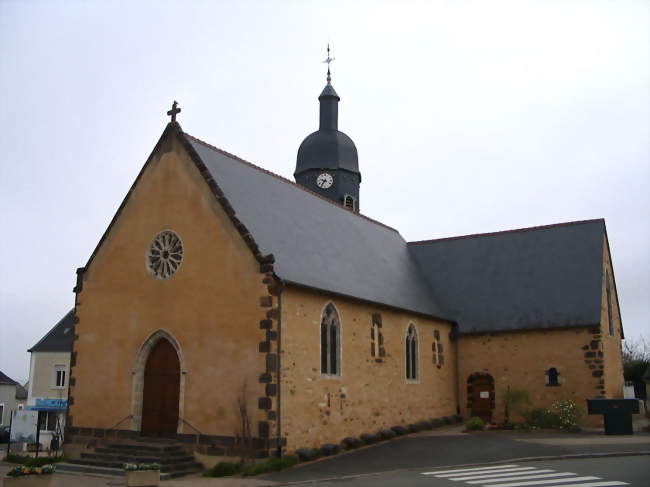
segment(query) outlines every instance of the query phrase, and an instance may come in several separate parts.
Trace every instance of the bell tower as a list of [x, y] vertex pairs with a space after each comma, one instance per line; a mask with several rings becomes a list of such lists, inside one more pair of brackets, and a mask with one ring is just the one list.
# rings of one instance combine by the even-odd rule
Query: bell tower
[[320, 105], [319, 129], [305, 138], [299, 147], [294, 175], [296, 183], [305, 187], [353, 211], [359, 211], [359, 195], [361, 176], [359, 171], [357, 150], [352, 139], [338, 129], [338, 105], [340, 98], [331, 83], [331, 75], [329, 65], [334, 59], [330, 57], [330, 50], [328, 45], [328, 57], [324, 62], [328, 63], [327, 84], [318, 98]]

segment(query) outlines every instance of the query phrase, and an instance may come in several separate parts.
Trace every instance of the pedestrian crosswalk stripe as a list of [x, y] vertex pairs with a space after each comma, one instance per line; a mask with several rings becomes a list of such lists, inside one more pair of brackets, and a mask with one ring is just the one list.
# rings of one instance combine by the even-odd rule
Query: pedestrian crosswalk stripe
[[458, 472], [458, 473], [462, 472], [481, 471], [486, 471], [511, 467], [517, 467], [517, 465], [497, 465], [499, 466], [485, 467], [479, 467], [459, 469], [447, 470], [441, 471], [423, 472], [422, 475], [434, 475], [452, 473]]
[[574, 484], [569, 484], [555, 485], [552, 487], [609, 487], [625, 485], [630, 485], [626, 482], [614, 481], [603, 481], [601, 482], [590, 482]]
[[[479, 472], [482, 473], [496, 473], [517, 472], [531, 470], [535, 470], [535, 467], [516, 467], [514, 468], [507, 468], [495, 469], [488, 472]], [[464, 473], [460, 474], [454, 473], [450, 473], [446, 474], [438, 474], [434, 476], [441, 478], [448, 478], [471, 475], [468, 473]], [[477, 476], [480, 473], [476, 472]]]
[[[562, 478], [555, 479], [549, 480], [541, 480], [518, 482], [510, 482], [498, 484], [491, 484], [490, 487], [517, 487], [538, 485], [542, 485], [555, 484], [569, 481], [574, 482], [592, 480], [602, 480], [601, 478], [592, 476], [585, 476], [581, 477], [575, 477], [570, 479]], [[570, 484], [572, 487], [576, 484]]]
[[479, 474], [474, 474], [470, 475], [466, 474], [461, 477], [454, 477], [450, 479], [455, 481], [464, 480], [492, 479], [496, 479], [498, 480], [504, 477], [508, 477], [522, 475], [542, 473], [548, 473], [555, 472], [555, 470], [546, 469], [542, 470], [532, 470], [523, 472], [521, 471], [500, 473], [488, 472], [483, 473]]
[[[560, 473], [544, 474], [537, 475], [538, 472], [530, 472], [534, 475], [528, 475], [516, 477], [504, 478], [500, 478], [488, 480], [487, 479], [481, 480], [467, 481], [468, 484], [489, 484], [494, 482], [507, 481], [538, 479], [557, 477], [575, 476], [575, 473], [565, 472]], [[557, 480], [566, 481], [571, 479], [559, 479]]]

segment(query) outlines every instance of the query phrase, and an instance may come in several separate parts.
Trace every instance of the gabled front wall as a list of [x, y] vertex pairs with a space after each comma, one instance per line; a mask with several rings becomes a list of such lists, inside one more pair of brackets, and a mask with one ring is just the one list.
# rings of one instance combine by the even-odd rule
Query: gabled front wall
[[[288, 285], [281, 294], [281, 394], [279, 399], [281, 406], [282, 436], [286, 438], [288, 452], [302, 447], [318, 447], [326, 443], [338, 444], [344, 437], [357, 437], [364, 433], [376, 433], [381, 429], [455, 415], [457, 402], [455, 384], [456, 370], [455, 343], [450, 340], [451, 325], [447, 322], [426, 318], [409, 313], [393, 310]], [[326, 377], [321, 374], [320, 341], [320, 323], [324, 308], [331, 301], [338, 311], [341, 324], [341, 377]], [[406, 381], [405, 358], [405, 341], [408, 325], [414, 323], [418, 334], [418, 380]], [[385, 356], [379, 361], [371, 355], [371, 330], [373, 312], [381, 315]], [[434, 330], [439, 330], [445, 363], [439, 369], [433, 362], [432, 342], [434, 338]]]
[[[89, 428], [139, 431], [140, 424], [137, 412], [142, 400], [137, 393], [144, 363], [138, 363], [138, 355], [147, 339], [160, 330], [174, 338], [180, 350], [181, 378], [179, 433], [228, 436], [236, 436], [241, 421], [238, 411], [238, 400], [244, 396], [253, 426], [263, 413], [257, 409], [257, 398], [265, 394], [258, 380], [267, 365], [257, 346], [264, 336], [258, 323], [267, 315], [259, 300], [268, 295], [260, 265], [215, 197], [194, 163], [176, 138], [170, 135], [153, 155], [124, 206], [84, 274], [82, 291], [77, 294], [76, 313], [79, 319], [72, 362], [70, 396], [71, 433], [86, 434]], [[184, 257], [178, 272], [169, 279], [159, 280], [150, 275], [144, 263], [150, 243], [159, 232], [167, 229], [175, 231], [183, 241]]]

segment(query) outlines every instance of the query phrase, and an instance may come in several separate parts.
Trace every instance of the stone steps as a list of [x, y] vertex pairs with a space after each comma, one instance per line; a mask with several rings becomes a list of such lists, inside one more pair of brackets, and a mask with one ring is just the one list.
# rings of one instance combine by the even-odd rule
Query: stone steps
[[158, 463], [162, 466], [177, 463], [194, 462], [194, 457], [183, 452], [183, 455], [171, 457], [165, 457], [146, 455], [147, 456], [133, 455], [126, 455], [121, 452], [107, 451], [99, 451], [105, 449], [97, 448], [94, 453], [81, 453], [81, 459], [101, 460], [112, 461], [124, 463]]
[[92, 452], [82, 453], [79, 459], [72, 460], [68, 463], [76, 468], [89, 467], [111, 471], [119, 471], [119, 475], [123, 476], [123, 464], [128, 463], [158, 463], [161, 467], [161, 477], [164, 473], [167, 478], [181, 476], [203, 471], [203, 466], [199, 463], [181, 446], [168, 439], [154, 440], [148, 438], [144, 440], [121, 443], [108, 443], [94, 448]]
[[[121, 468], [111, 468], [77, 464], [60, 462], [56, 464], [56, 472], [66, 474], [79, 474], [102, 477], [124, 477], [124, 470]], [[166, 480], [173, 477], [170, 474], [161, 472], [161, 480]]]

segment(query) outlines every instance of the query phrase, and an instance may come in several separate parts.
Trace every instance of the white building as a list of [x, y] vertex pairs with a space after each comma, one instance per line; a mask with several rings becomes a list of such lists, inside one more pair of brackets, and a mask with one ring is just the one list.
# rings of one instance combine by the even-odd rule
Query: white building
[[36, 344], [27, 351], [31, 353], [27, 403], [27, 409], [39, 411], [40, 435], [40, 443], [44, 449], [49, 449], [52, 437], [56, 435], [62, 444], [67, 408], [69, 371], [74, 331], [74, 313], [70, 311]]
[[9, 426], [11, 419], [11, 411], [19, 409], [23, 409], [27, 396], [25, 389], [16, 381], [12, 379], [0, 371], [0, 427]]

